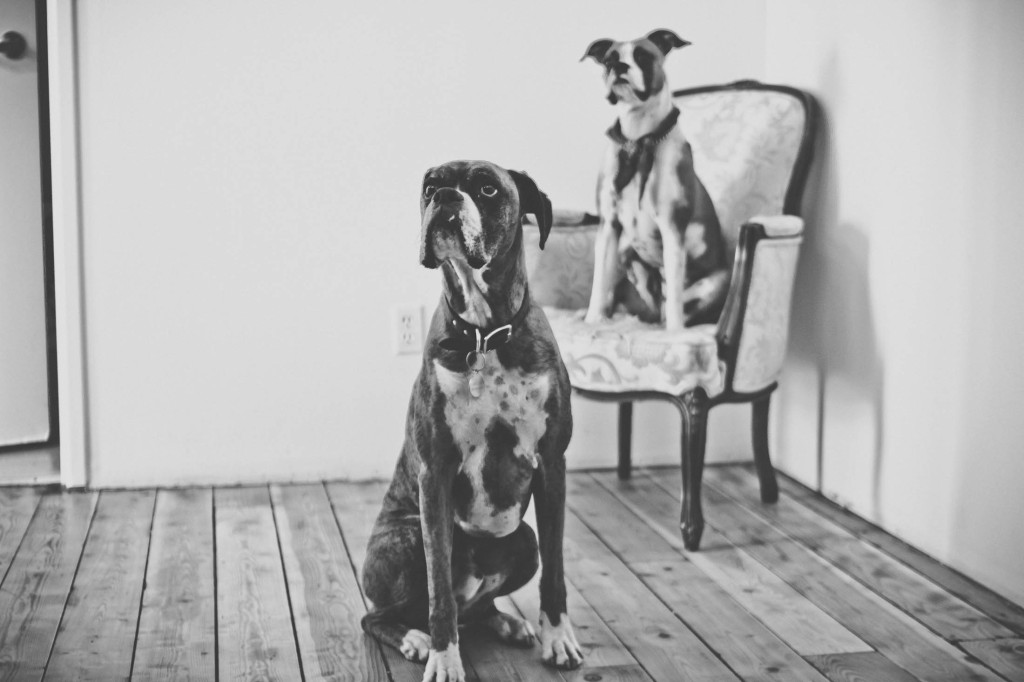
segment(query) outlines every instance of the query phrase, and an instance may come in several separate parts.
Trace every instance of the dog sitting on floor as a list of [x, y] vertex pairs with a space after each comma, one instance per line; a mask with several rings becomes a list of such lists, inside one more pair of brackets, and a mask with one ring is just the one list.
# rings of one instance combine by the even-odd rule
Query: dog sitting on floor
[[598, 209], [601, 222], [596, 239], [593, 285], [585, 320], [593, 325], [610, 316], [619, 302], [646, 322], [664, 322], [667, 329], [718, 321], [730, 280], [726, 248], [713, 202], [696, 173], [690, 145], [677, 123], [680, 111], [675, 107], [664, 69], [664, 59], [673, 50], [690, 44], [671, 31], [660, 29], [632, 41], [595, 40], [583, 56], [603, 65], [608, 101], [618, 109], [618, 119], [608, 131], [609, 143], [598, 181]]
[[[441, 268], [444, 292], [433, 317], [408, 411], [405, 440], [392, 480], [370, 538], [363, 573], [364, 592], [374, 605], [363, 621], [364, 629], [411, 660], [427, 662], [424, 680], [464, 681], [465, 676], [458, 645], [458, 624], [473, 623], [512, 645], [531, 647], [536, 634], [529, 622], [496, 609], [494, 599], [526, 585], [541, 565], [540, 594], [541, 657], [548, 664], [567, 669], [579, 667], [583, 656], [567, 614], [562, 548], [565, 507], [565, 453], [572, 431], [569, 378], [545, 315], [529, 294], [523, 250], [522, 218], [527, 212], [536, 216], [542, 249], [553, 222], [550, 200], [527, 175], [481, 161], [455, 161], [430, 169], [424, 177], [421, 198], [421, 263], [428, 268]], [[522, 519], [531, 498], [535, 502], [538, 536]]]

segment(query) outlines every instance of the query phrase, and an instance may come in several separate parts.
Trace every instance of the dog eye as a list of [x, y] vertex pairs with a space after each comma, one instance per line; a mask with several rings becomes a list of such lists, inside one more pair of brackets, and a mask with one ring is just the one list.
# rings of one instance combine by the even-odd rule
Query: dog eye
[[480, 190], [481, 194], [486, 197], [495, 197], [498, 191], [494, 186], [488, 185], [484, 185]]
[[425, 197], [429, 197], [436, 191], [436, 187], [433, 185], [426, 185], [423, 192]]

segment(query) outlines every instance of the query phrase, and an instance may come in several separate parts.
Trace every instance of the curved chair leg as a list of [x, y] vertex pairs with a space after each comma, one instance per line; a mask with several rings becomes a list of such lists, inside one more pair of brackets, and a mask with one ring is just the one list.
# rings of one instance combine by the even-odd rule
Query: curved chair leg
[[701, 490], [705, 451], [707, 415], [709, 409], [708, 398], [703, 389], [698, 388], [684, 395], [676, 403], [682, 414], [682, 442], [681, 463], [683, 496], [680, 517], [680, 525], [684, 546], [691, 551], [696, 551], [699, 547], [704, 525], [701, 497]]
[[618, 478], [625, 481], [631, 477], [631, 446], [633, 405], [631, 401], [618, 403]]
[[775, 471], [770, 460], [768, 441], [768, 430], [770, 395], [767, 395], [754, 401], [752, 407], [752, 441], [755, 463], [760, 485], [760, 495], [763, 503], [775, 503], [778, 499], [778, 489]]

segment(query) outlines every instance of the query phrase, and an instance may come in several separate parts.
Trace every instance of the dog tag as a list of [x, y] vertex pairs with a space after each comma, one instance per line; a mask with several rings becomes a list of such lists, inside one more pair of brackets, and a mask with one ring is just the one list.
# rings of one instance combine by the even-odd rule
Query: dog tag
[[478, 398], [482, 395], [484, 382], [482, 374], [478, 372], [473, 372], [469, 378], [469, 389], [470, 393], [473, 398]]
[[466, 364], [470, 373], [469, 380], [469, 389], [470, 393], [473, 398], [478, 398], [482, 395], [483, 389], [483, 379], [482, 370], [485, 362], [482, 351], [470, 351], [466, 356]]

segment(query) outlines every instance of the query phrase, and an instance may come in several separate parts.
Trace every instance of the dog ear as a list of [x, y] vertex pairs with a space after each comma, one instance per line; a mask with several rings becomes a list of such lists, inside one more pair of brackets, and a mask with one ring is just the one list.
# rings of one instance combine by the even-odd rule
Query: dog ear
[[552, 205], [546, 194], [539, 189], [534, 181], [524, 172], [508, 171], [518, 190], [520, 205], [520, 212], [524, 214], [529, 213], [535, 216], [540, 231], [540, 249], [544, 248], [548, 236], [553, 222]]
[[657, 29], [648, 34], [646, 38], [652, 42], [661, 51], [663, 55], [667, 55], [673, 48], [681, 48], [690, 45], [691, 43], [682, 39], [672, 31], [665, 29]]
[[588, 47], [585, 53], [580, 60], [581, 62], [588, 58], [590, 58], [599, 63], [603, 62], [604, 58], [614, 41], [606, 38], [593, 41]]

